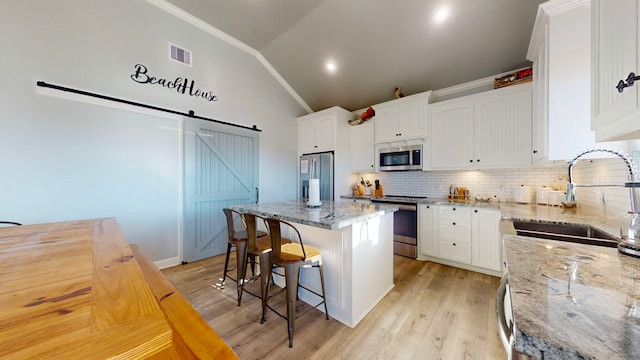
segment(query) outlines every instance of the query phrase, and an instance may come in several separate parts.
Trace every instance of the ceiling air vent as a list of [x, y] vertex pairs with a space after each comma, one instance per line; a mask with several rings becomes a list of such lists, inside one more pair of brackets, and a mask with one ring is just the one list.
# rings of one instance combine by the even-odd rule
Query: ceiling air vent
[[174, 44], [169, 43], [170, 59], [184, 64], [192, 67], [192, 60], [191, 51], [185, 49], [178, 46]]

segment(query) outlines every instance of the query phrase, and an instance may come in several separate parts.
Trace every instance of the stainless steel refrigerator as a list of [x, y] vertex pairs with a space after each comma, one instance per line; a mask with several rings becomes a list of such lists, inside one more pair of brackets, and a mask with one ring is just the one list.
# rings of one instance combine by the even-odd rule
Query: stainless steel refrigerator
[[314, 178], [319, 178], [320, 198], [321, 201], [334, 201], [334, 152], [323, 152], [321, 153], [305, 154], [300, 157], [300, 177], [299, 198], [303, 201], [308, 201], [309, 197], [309, 179]]

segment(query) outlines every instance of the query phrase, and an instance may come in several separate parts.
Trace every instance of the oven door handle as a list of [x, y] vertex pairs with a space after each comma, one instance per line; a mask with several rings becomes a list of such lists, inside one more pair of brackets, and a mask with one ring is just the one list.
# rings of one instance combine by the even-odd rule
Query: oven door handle
[[417, 207], [415, 205], [399, 204], [394, 204], [398, 206], [399, 210], [416, 211], [417, 211]]
[[502, 277], [496, 296], [496, 315], [498, 326], [499, 334], [504, 347], [508, 354], [513, 347], [514, 337], [514, 331], [515, 331], [513, 322], [510, 324], [507, 323], [506, 316], [505, 302], [506, 296], [510, 296], [507, 292], [507, 287], [509, 283], [508, 274]]

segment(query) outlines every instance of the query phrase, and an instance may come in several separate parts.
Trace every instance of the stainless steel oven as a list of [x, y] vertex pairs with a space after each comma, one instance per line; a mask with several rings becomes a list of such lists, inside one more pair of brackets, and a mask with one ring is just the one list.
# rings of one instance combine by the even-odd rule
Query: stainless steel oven
[[398, 206], [399, 210], [394, 213], [394, 254], [416, 259], [417, 255], [417, 198], [415, 197], [389, 195], [379, 198], [373, 198], [372, 202], [393, 204]]
[[384, 171], [411, 170], [423, 170], [423, 145], [412, 145], [410, 146], [402, 146], [387, 148], [382, 148], [378, 150], [379, 170]]

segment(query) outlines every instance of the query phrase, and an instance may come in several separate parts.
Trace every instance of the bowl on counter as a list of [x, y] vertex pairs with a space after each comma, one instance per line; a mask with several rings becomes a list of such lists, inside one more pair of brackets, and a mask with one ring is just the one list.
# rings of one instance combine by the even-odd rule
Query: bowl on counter
[[475, 195], [475, 200], [478, 202], [489, 202], [491, 198], [489, 195], [477, 195], [476, 197]]

